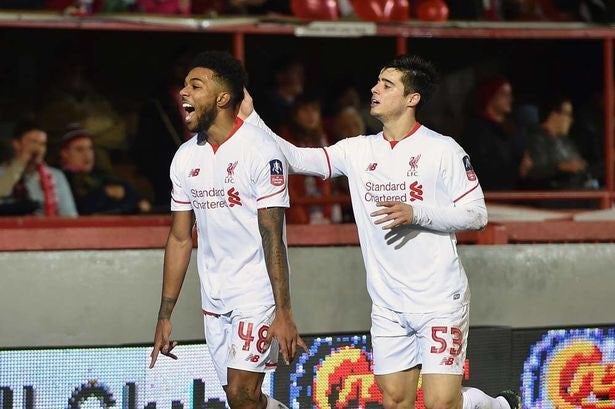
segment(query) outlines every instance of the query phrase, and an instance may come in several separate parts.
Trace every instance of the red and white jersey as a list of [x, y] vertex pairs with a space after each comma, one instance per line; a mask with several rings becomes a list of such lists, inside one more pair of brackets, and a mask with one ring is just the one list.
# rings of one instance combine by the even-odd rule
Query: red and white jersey
[[[466, 274], [457, 254], [455, 233], [433, 231], [417, 225], [405, 225], [393, 230], [384, 230], [373, 222], [383, 216], [373, 218], [369, 214], [379, 209], [375, 203], [379, 201], [401, 201], [416, 207], [451, 208], [461, 204], [483, 199], [483, 193], [466, 153], [453, 139], [418, 124], [406, 138], [396, 143], [386, 140], [382, 133], [345, 139], [329, 147], [318, 149], [297, 148], [277, 140], [291, 167], [296, 173], [307, 173], [327, 177], [348, 176], [353, 208], [367, 274], [367, 288], [374, 304], [400, 312], [427, 312], [448, 310], [468, 303], [470, 296]], [[247, 120], [267, 130], [266, 126], [255, 113]]]
[[265, 261], [258, 221], [258, 209], [269, 207], [289, 207], [287, 183], [287, 163], [278, 147], [264, 131], [237, 118], [232, 135], [223, 144], [216, 146], [204, 141], [199, 145], [197, 135], [184, 143], [175, 155], [169, 171], [173, 186], [171, 202], [171, 211], [194, 211], [198, 230], [198, 241], [197, 262], [201, 285], [202, 307], [205, 311], [221, 314], [243, 305], [271, 305], [275, 303]]

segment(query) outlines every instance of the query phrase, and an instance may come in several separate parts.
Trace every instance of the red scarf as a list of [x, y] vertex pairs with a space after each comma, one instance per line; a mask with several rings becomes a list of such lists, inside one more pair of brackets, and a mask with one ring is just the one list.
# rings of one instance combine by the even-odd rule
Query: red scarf
[[38, 168], [39, 177], [41, 186], [44, 196], [44, 212], [45, 216], [58, 216], [58, 204], [54, 181], [51, 173], [48, 167], [43, 163], [41, 163]]

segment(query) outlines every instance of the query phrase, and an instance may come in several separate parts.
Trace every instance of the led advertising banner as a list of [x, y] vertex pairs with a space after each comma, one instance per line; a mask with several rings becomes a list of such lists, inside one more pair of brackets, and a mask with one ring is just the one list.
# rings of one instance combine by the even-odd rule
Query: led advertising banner
[[[615, 409], [615, 328], [611, 327], [598, 328], [567, 329], [543, 331], [540, 335], [529, 347], [528, 353], [523, 362], [520, 390], [524, 408], [531, 409]], [[520, 338], [530, 337], [532, 335], [522, 331]]]
[[[154, 369], [147, 369], [151, 346], [135, 347], [75, 348], [0, 351], [0, 409], [111, 408], [134, 409], [186, 409], [225, 408], [225, 398], [205, 344], [192, 344], [175, 347], [179, 360], [160, 357]], [[615, 409], [615, 327], [594, 328], [513, 330], [505, 327], [471, 328], [469, 345], [464, 370], [464, 385], [478, 387], [493, 396], [506, 388], [520, 390], [524, 409]], [[308, 352], [301, 352], [290, 366], [280, 365], [274, 375], [267, 375], [263, 387], [264, 391], [294, 409], [357, 409], [382, 408], [382, 398], [373, 376], [370, 337], [366, 334], [303, 337], [309, 348]], [[423, 408], [421, 383], [416, 408]]]
[[[178, 357], [177, 361], [160, 356], [154, 369], [147, 369], [151, 347], [129, 347], [65, 349], [12, 350], [0, 351], [0, 409], [113, 408], [132, 409], [141, 408], [152, 409], [225, 408], [225, 394], [217, 378], [211, 358], [204, 344], [179, 345], [174, 350]], [[265, 378], [263, 389], [269, 394], [272, 390], [272, 380], [270, 375]]]

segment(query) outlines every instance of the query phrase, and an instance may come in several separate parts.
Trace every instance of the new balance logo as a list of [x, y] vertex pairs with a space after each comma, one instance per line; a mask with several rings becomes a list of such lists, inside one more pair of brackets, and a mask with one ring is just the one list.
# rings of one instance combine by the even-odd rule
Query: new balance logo
[[242, 206], [241, 200], [239, 194], [239, 192], [235, 190], [234, 186], [233, 188], [232, 188], [227, 191], [229, 207], [233, 207], [236, 205]]
[[444, 357], [440, 363], [440, 365], [443, 365], [450, 366], [454, 364], [454, 358], [452, 357]]
[[244, 360], [247, 361], [255, 363], [259, 361], [260, 357], [260, 355], [258, 355], [250, 353], [248, 357]]
[[411, 184], [410, 185], [410, 193], [409, 191], [410, 197], [410, 201], [412, 202], [416, 200], [424, 201], [423, 200], [423, 194], [422, 185], [419, 185], [417, 181], [416, 181]]
[[188, 177], [194, 177], [198, 176], [200, 172], [200, 168], [195, 168], [190, 170]]
[[377, 167], [378, 164], [376, 163], [371, 163], [367, 166], [366, 171], [374, 171]]

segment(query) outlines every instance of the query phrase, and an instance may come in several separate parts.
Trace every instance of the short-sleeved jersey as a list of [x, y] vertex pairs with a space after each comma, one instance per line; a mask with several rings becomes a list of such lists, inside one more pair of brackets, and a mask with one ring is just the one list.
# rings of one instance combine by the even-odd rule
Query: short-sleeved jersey
[[171, 211], [194, 211], [198, 232], [197, 262], [201, 285], [202, 307], [205, 311], [223, 314], [243, 305], [274, 305], [272, 289], [265, 261], [258, 221], [258, 209], [269, 207], [289, 207], [287, 183], [287, 163], [276, 144], [261, 129], [237, 119], [233, 133], [222, 145], [216, 146], [204, 141], [200, 144], [197, 135], [182, 145], [176, 153], [170, 168], [170, 175], [173, 186], [171, 205]]
[[457, 253], [455, 234], [429, 230], [419, 226], [409, 225], [392, 230], [383, 230], [381, 225], [376, 225], [370, 214], [379, 209], [375, 203], [379, 201], [399, 201], [414, 205], [441, 208], [452, 207], [460, 203], [483, 198], [483, 194], [467, 154], [452, 138], [441, 135], [418, 124], [410, 135], [398, 142], [387, 141], [382, 134], [349, 138], [323, 150], [330, 176], [347, 175], [366, 269], [368, 290], [374, 304], [402, 312], [429, 312], [454, 308], [469, 302], [469, 289], [466, 275]]

